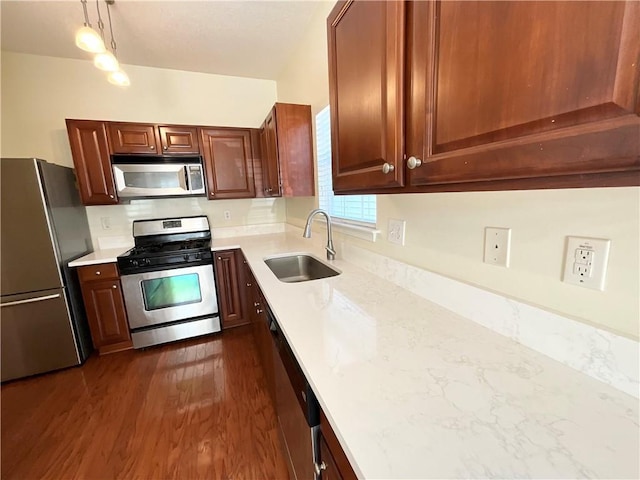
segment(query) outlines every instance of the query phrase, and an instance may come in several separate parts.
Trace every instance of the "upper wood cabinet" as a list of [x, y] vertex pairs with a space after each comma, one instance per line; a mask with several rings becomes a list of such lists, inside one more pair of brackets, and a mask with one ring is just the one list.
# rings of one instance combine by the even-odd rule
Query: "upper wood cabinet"
[[118, 199], [116, 194], [111, 166], [107, 136], [107, 131], [105, 122], [85, 120], [73, 120], [67, 119], [66, 123], [77, 180], [83, 204], [88, 205], [97, 205], [118, 204]]
[[335, 191], [344, 191], [360, 189], [364, 186], [375, 188], [402, 186], [404, 181], [402, 165], [403, 141], [403, 90], [405, 3], [396, 1], [359, 1], [338, 3], [328, 18], [329, 63], [333, 186]]
[[261, 139], [263, 160], [262, 164], [263, 170], [263, 186], [265, 196], [280, 196], [282, 195], [278, 154], [278, 147], [276, 134], [275, 111], [274, 107], [265, 120], [262, 127]]
[[[404, 51], [404, 75], [386, 73], [381, 91], [396, 92], [405, 106], [403, 133], [405, 146], [396, 151], [396, 161], [405, 160], [406, 188], [392, 191], [483, 190], [628, 185], [640, 185], [640, 105], [638, 97], [640, 42], [640, 2], [536, 2], [498, 1], [367, 2], [355, 1], [337, 5], [328, 20], [329, 29], [330, 83], [334, 144], [334, 186], [337, 191], [383, 190], [380, 183], [359, 175], [360, 182], [342, 179], [349, 172], [363, 173], [365, 165], [358, 160], [370, 152], [352, 139], [368, 138], [372, 142], [382, 134], [377, 124], [369, 126], [366, 111], [375, 119], [386, 118], [368, 109], [372, 98], [380, 98], [380, 82], [355, 80], [348, 59], [367, 55], [374, 49], [386, 44], [387, 67]], [[392, 10], [405, 18], [406, 31], [382, 22], [382, 11]], [[379, 37], [363, 43], [361, 35]], [[372, 29], [370, 18], [378, 18], [378, 25]]]
[[251, 131], [247, 129], [221, 128], [202, 128], [200, 133], [206, 173], [209, 199], [255, 198], [255, 191], [253, 165], [253, 156], [251, 142]]
[[156, 125], [151, 124], [129, 123], [116, 123], [110, 122], [108, 124], [111, 152], [115, 154], [161, 154], [160, 149], [157, 129]]
[[311, 109], [309, 105], [303, 105], [276, 103], [263, 123], [261, 136], [263, 163], [263, 188], [266, 196], [283, 196], [287, 197], [302, 196], [314, 196], [315, 189], [312, 142]]
[[159, 126], [158, 129], [162, 151], [163, 154], [199, 154], [200, 152], [198, 141], [197, 127], [177, 126]]

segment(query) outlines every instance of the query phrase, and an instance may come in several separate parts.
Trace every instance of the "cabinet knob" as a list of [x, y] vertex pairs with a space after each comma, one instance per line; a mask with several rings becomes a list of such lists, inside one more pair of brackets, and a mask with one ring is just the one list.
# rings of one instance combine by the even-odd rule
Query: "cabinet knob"
[[259, 302], [254, 302], [254, 307], [257, 307], [261, 304]]
[[218, 260], [222, 260], [222, 257], [218, 256], [218, 258], [217, 256]]
[[251, 287], [253, 285], [251, 283], [247, 283], [246, 285], [247, 287]]
[[115, 197], [113, 196], [115, 195], [111, 194], [108, 196], [112, 199]]
[[117, 285], [113, 285], [112, 288], [113, 289], [117, 289]]
[[96, 271], [95, 274], [97, 275], [101, 275], [101, 272], [100, 271]]
[[163, 150], [168, 150], [168, 147], [167, 146], [163, 146]]
[[321, 472], [327, 469], [327, 467], [324, 461], [323, 460], [320, 464], [314, 463], [315, 472], [317, 476], [320, 476]]
[[259, 314], [263, 313], [263, 310], [261, 309], [256, 309], [256, 313]]
[[387, 162], [385, 162], [382, 167], [382, 172], [385, 174], [387, 174], [394, 171], [395, 170], [395, 166]]
[[411, 156], [407, 161], [407, 167], [410, 169], [414, 169], [421, 166], [423, 162], [419, 159], [413, 156]]
[[151, 144], [150, 149], [154, 150], [155, 148], [156, 147], [152, 145]]

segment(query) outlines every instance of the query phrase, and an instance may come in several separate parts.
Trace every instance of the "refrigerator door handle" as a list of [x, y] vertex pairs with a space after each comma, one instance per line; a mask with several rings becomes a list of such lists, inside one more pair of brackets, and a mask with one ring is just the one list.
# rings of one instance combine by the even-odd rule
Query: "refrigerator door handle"
[[4, 303], [0, 305], [0, 307], [6, 307], [18, 305], [31, 303], [59, 298], [61, 294], [57, 293], [59, 294], [55, 294], [38, 297], [23, 300]]

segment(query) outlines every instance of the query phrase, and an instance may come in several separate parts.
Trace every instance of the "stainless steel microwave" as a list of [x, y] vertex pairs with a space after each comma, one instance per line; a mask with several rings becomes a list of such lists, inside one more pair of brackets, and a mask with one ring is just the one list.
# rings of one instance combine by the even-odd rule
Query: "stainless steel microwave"
[[113, 155], [112, 165], [117, 194], [120, 198], [138, 198], [205, 195], [205, 188], [203, 166], [200, 157], [184, 157], [180, 158], [168, 157], [126, 157]]

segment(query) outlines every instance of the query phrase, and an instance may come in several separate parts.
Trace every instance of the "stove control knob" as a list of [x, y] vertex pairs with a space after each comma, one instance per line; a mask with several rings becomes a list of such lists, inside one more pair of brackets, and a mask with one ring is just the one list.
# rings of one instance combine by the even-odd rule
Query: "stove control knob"
[[131, 260], [131, 265], [135, 267], [137, 267], [139, 263], [138, 262], [138, 261], [134, 259], [135, 260]]
[[144, 259], [144, 263], [147, 265], [150, 265], [151, 264], [151, 260], [149, 258], [145, 258], [147, 259]]
[[188, 261], [190, 258], [189, 254], [184, 254], [183, 257], [185, 261]]
[[200, 253], [196, 253], [195, 255], [195, 259], [198, 260], [200, 260], [202, 258], [202, 254]]

